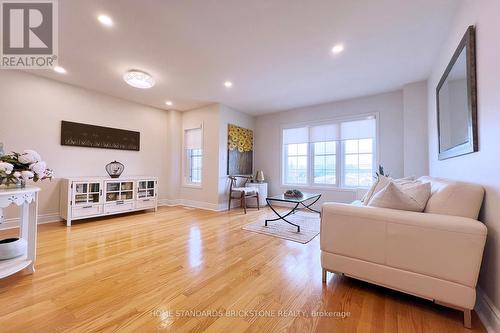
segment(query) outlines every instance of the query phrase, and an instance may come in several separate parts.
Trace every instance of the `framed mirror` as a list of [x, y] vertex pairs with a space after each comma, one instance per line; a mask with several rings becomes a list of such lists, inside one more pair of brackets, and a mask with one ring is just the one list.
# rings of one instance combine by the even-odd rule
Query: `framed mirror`
[[469, 26], [439, 82], [436, 89], [437, 105], [437, 116], [439, 151], [439, 160], [450, 158], [478, 151], [477, 118], [476, 62], [475, 57], [475, 30], [474, 26]]

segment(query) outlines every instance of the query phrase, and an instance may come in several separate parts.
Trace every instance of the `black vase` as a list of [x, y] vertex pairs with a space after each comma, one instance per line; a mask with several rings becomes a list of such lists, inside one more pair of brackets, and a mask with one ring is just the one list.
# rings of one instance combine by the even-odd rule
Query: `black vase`
[[107, 164], [105, 168], [107, 172], [111, 178], [119, 178], [119, 177], [122, 173], [124, 170], [124, 165], [116, 160], [112, 162], [108, 164]]

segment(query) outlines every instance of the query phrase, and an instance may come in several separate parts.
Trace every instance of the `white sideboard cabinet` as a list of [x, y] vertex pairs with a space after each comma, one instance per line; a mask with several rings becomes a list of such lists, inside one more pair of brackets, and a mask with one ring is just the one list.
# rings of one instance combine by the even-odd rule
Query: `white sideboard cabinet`
[[62, 180], [61, 184], [60, 199], [60, 214], [61, 218], [65, 219], [67, 226], [71, 226], [72, 221], [82, 219], [129, 212], [133, 211], [151, 209], [157, 210], [158, 202], [158, 181], [157, 177], [140, 176], [115, 178], [101, 177], [66, 178]]

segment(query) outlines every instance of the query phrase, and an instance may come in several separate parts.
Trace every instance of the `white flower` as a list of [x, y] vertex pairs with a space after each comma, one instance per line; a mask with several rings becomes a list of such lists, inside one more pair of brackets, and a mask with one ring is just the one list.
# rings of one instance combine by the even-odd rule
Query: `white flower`
[[30, 171], [22, 171], [21, 174], [21, 179], [22, 177], [25, 181], [26, 180], [30, 179], [34, 177], [34, 173]]
[[14, 177], [19, 179], [21, 176], [21, 172], [17, 171], [13, 173], [13, 175]]
[[43, 176], [44, 173], [47, 168], [46, 164], [44, 161], [40, 161], [32, 164], [29, 166], [30, 170], [31, 170], [35, 173], [40, 176]]
[[44, 173], [44, 177], [49, 178], [53, 178], [54, 174], [53, 170], [49, 169], [46, 169]]
[[23, 154], [20, 155], [18, 159], [19, 161], [20, 162], [26, 164], [31, 164], [42, 161], [41, 160], [41, 157], [36, 151], [32, 150], [24, 150]]
[[14, 166], [10, 163], [4, 162], [0, 162], [0, 171], [3, 171], [8, 175], [12, 173]]

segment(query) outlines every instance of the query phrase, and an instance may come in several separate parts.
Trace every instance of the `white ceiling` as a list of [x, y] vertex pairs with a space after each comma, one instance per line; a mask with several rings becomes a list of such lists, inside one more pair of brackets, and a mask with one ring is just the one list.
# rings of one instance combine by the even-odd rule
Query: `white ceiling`
[[[398, 89], [405, 83], [426, 79], [453, 17], [458, 0], [307, 0], [162, 0], [59, 0], [59, 62], [68, 72], [64, 76], [48, 70], [34, 72], [44, 76], [151, 106], [166, 109], [165, 100], [173, 100], [173, 109], [188, 110], [217, 101], [249, 114], [259, 114]], [[157, 83], [152, 89], [142, 90], [129, 87], [122, 79], [123, 73], [130, 69], [141, 69], [153, 75]], [[110, 15], [115, 22], [112, 28], [103, 27], [96, 19], [101, 12]], [[334, 57], [329, 49], [338, 42], [345, 44], [344, 52]], [[233, 80], [234, 86], [229, 90], [222, 85], [225, 80]]]

